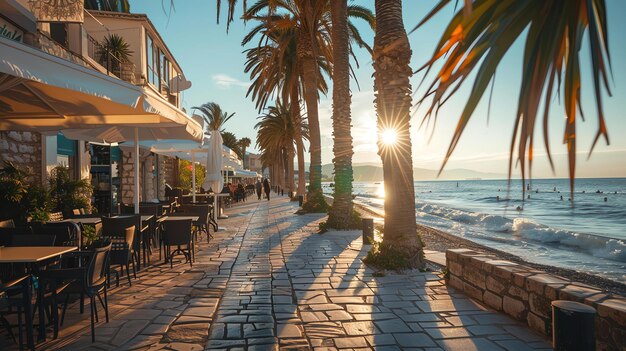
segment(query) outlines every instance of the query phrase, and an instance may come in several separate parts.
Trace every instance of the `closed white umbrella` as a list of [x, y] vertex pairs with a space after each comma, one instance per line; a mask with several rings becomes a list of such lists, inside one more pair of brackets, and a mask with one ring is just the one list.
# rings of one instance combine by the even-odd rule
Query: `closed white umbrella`
[[215, 193], [219, 193], [222, 189], [223, 185], [223, 179], [221, 171], [222, 169], [222, 148], [223, 140], [219, 131], [215, 130], [210, 132], [211, 135], [209, 141], [207, 153], [206, 171], [206, 175], [203, 186], [206, 189], [212, 188]]

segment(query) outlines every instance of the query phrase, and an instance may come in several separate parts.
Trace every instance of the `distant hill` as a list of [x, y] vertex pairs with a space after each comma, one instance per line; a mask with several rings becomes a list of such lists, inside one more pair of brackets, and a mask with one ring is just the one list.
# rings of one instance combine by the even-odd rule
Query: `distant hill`
[[[414, 168], [414, 180], [455, 180], [474, 179], [478, 178], [485, 179], [499, 179], [506, 178], [505, 174], [482, 172], [466, 169], [446, 169], [439, 178], [437, 175], [437, 170], [426, 169], [422, 168]], [[369, 181], [383, 181], [383, 171], [381, 165], [365, 163], [367, 164], [353, 164], [354, 181], [358, 182]], [[333, 164], [326, 164], [322, 166], [322, 173], [325, 179], [331, 179], [333, 175]]]

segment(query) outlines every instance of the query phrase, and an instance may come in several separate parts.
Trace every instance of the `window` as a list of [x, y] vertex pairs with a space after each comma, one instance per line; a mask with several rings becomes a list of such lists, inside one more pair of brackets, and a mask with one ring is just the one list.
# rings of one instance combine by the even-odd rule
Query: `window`
[[147, 54], [146, 58], [147, 64], [147, 76], [148, 82], [156, 86], [159, 86], [158, 71], [158, 56], [154, 54], [156, 53], [156, 48], [154, 47], [154, 43], [152, 39], [149, 35], [146, 35], [146, 46]]
[[169, 88], [169, 75], [170, 77], [169, 70], [169, 61], [165, 56], [164, 52], [160, 52], [160, 61], [161, 65], [160, 69], [161, 83], [161, 90], [163, 90]]

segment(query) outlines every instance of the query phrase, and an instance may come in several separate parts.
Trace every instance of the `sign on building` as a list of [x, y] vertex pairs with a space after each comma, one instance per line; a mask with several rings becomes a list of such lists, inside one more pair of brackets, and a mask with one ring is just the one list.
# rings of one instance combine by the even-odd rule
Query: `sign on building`
[[29, 0], [30, 9], [39, 22], [68, 22], [83, 23], [84, 19], [84, 0]]
[[23, 39], [24, 31], [23, 31], [10, 23], [4, 19], [5, 18], [0, 17], [0, 37], [8, 38], [8, 39], [17, 41], [22, 43]]

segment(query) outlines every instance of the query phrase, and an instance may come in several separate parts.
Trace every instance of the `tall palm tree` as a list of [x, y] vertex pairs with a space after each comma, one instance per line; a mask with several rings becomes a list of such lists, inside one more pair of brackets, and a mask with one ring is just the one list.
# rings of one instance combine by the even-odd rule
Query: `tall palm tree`
[[[338, 229], [354, 227], [353, 219], [352, 184], [353, 177], [352, 166], [353, 147], [351, 132], [351, 117], [350, 68], [349, 58], [351, 53], [350, 41], [352, 24], [348, 22], [349, 14], [355, 15], [358, 13], [361, 18], [366, 20], [373, 29], [375, 20], [370, 10], [356, 5], [348, 6], [347, 0], [335, 0], [330, 8], [332, 25], [331, 31], [333, 55], [333, 110], [332, 121], [333, 127], [334, 179], [335, 183], [333, 201], [328, 220], [330, 226]], [[368, 45], [364, 45], [368, 50], [372, 52]]]
[[240, 144], [237, 138], [234, 133], [222, 131], [221, 134], [223, 141], [223, 145], [227, 147], [233, 151], [241, 158], [241, 151]]
[[[257, 130], [257, 144], [262, 152], [262, 157], [265, 163], [271, 166], [275, 166], [279, 173], [273, 177], [290, 192], [294, 189], [294, 167], [296, 128], [292, 116], [291, 106], [278, 100], [275, 106], [268, 107], [266, 113], [259, 117], [260, 121], [254, 126]], [[304, 138], [308, 138], [308, 129], [306, 124], [303, 124], [301, 133]], [[284, 170], [284, 183], [282, 175]]]
[[245, 154], [246, 156], [246, 148], [250, 146], [251, 145], [251, 141], [250, 138], [246, 137], [239, 139], [239, 146], [241, 150], [241, 152], [243, 156], [242, 160], [244, 169], [247, 169], [246, 159]]
[[[329, 21], [324, 21], [328, 14], [327, 1], [302, 0], [288, 1], [282, 1], [260, 0], [247, 10], [245, 18], [263, 21], [268, 25], [286, 28], [293, 28], [297, 33], [296, 55], [302, 66], [303, 92], [307, 113], [310, 136], [310, 166], [309, 187], [305, 209], [311, 212], [321, 212], [326, 211], [327, 207], [321, 188], [321, 138], [319, 125], [318, 106], [319, 99], [318, 90], [319, 56], [330, 57], [330, 45], [324, 45], [330, 42], [328, 30], [325, 25]], [[274, 21], [273, 16], [276, 12], [284, 15], [280, 21]], [[265, 10], [266, 14], [258, 15]]]
[[423, 250], [421, 241], [416, 232], [416, 222], [410, 130], [411, 86], [409, 79], [413, 72], [409, 65], [412, 53], [402, 19], [402, 0], [375, 0], [376, 26], [374, 44], [374, 78], [375, 102], [377, 114], [378, 146], [383, 165], [385, 198], [384, 209], [385, 213], [383, 242], [380, 248], [385, 248], [389, 254], [402, 256], [408, 267], [423, 267]]
[[[277, 96], [291, 105], [292, 117], [294, 121], [299, 176], [298, 181], [298, 194], [305, 194], [305, 172], [304, 145], [301, 133], [303, 116], [300, 102], [303, 90], [302, 79], [302, 68], [296, 54], [297, 32], [294, 28], [276, 28], [272, 26], [267, 26], [268, 21], [262, 21], [259, 25], [252, 29], [242, 42], [242, 45], [246, 45], [258, 35], [260, 44], [255, 47], [245, 50], [247, 58], [245, 72], [250, 73], [251, 83], [247, 95], [251, 96], [260, 112], [265, 108], [268, 100]], [[329, 66], [323, 59], [319, 66], [318, 90], [325, 95], [329, 91], [323, 74], [330, 75]], [[273, 21], [280, 19], [276, 17]]]
[[[523, 185], [527, 174], [531, 177], [535, 126], [540, 122], [543, 126], [543, 137], [550, 163], [553, 168], [548, 137], [548, 122], [550, 105], [554, 93], [564, 97], [566, 118], [563, 142], [567, 144], [571, 193], [573, 197], [576, 159], [576, 129], [577, 107], [581, 112], [582, 119], [580, 57], [583, 40], [587, 36], [591, 56], [590, 65], [597, 109], [598, 129], [590, 151], [602, 136], [609, 142], [604, 116], [602, 97], [603, 87], [610, 96], [607, 76], [610, 69], [605, 0], [537, 1], [489, 0], [477, 1], [465, 0], [465, 7], [451, 19], [440, 40], [431, 59], [423, 66], [429, 71], [444, 61], [437, 75], [420, 102], [432, 95], [432, 100], [426, 118], [443, 105], [473, 71], [477, 70], [471, 92], [459, 120], [445, 158], [442, 169], [457, 146], [465, 127], [489, 84], [495, 80], [496, 70], [505, 54], [521, 35], [526, 35], [523, 72], [510, 150], [509, 173], [510, 178], [515, 157], [521, 166]], [[427, 21], [447, 4], [448, 0], [442, 0], [416, 28]], [[539, 109], [543, 99], [543, 115]]]
[[[295, 55], [301, 68], [303, 95], [305, 102], [310, 133], [310, 181], [307, 198], [304, 209], [310, 212], [326, 211], [327, 207], [321, 188], [321, 139], [319, 127], [318, 107], [319, 99], [318, 89], [319, 67], [324, 61], [332, 62], [332, 47], [330, 37], [330, 30], [331, 24], [330, 15], [331, 1], [300, 0], [288, 1], [261, 0], [248, 9], [244, 18], [248, 20], [253, 19], [263, 21], [265, 25], [278, 30], [292, 29], [296, 38]], [[350, 24], [352, 38], [359, 46], [366, 46], [354, 25]], [[365, 13], [361, 7], [356, 7], [354, 12], [351, 6], [348, 10], [348, 16], [363, 18]], [[259, 14], [266, 10], [267, 14]]]
[[209, 102], [200, 106], [191, 108], [198, 110], [201, 114], [201, 116], [205, 122], [205, 127], [209, 131], [218, 131], [223, 132], [223, 128], [226, 122], [233, 117], [235, 113], [228, 114], [227, 112], [223, 111], [219, 104], [213, 102]]
[[92, 10], [108, 11], [130, 13], [130, 5], [128, 0], [85, 0], [84, 3], [85, 9]]

